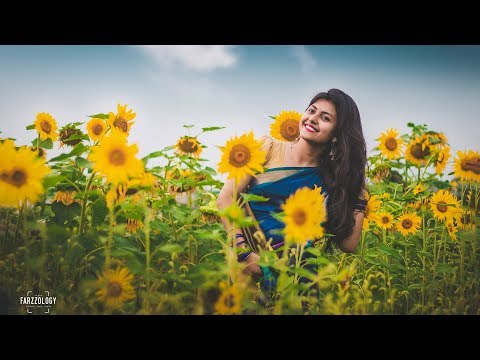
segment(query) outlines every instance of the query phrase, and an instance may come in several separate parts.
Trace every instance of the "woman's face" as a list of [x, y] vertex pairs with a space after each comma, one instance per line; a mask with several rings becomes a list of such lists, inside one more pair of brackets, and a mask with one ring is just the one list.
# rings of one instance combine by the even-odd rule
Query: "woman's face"
[[334, 131], [336, 127], [337, 117], [335, 106], [332, 102], [324, 99], [319, 99], [307, 108], [300, 121], [299, 125], [300, 135], [304, 140], [321, 144], [327, 144], [333, 137]]

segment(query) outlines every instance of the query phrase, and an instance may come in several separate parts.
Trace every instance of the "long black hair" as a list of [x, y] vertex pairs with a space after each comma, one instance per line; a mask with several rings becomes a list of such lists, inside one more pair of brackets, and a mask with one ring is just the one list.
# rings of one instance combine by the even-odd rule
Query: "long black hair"
[[337, 116], [336, 127], [334, 131], [335, 143], [331, 142], [321, 156], [319, 170], [323, 185], [328, 194], [327, 203], [328, 220], [325, 226], [327, 233], [334, 235], [327, 240], [327, 250], [332, 251], [332, 244], [337, 245], [343, 240], [352, 234], [355, 221], [353, 215], [355, 202], [360, 196], [365, 186], [365, 169], [367, 160], [365, 139], [363, 134], [360, 115], [356, 104], [350, 96], [338, 89], [331, 89], [327, 92], [321, 92], [314, 96], [309, 105], [311, 105], [320, 99], [328, 100], [335, 105]]

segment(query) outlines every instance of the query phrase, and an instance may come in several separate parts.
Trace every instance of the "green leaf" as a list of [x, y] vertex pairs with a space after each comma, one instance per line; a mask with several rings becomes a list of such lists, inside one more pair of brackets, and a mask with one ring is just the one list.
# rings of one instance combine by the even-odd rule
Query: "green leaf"
[[63, 160], [69, 158], [73, 156], [77, 156], [88, 150], [88, 146], [82, 145], [84, 144], [79, 143], [74, 147], [70, 153], [65, 153], [53, 158], [48, 161], [51, 162], [55, 162]]
[[43, 186], [46, 190], [47, 189], [54, 186], [59, 183], [64, 179], [64, 178], [65, 177], [57, 172], [53, 172], [55, 173], [51, 173], [48, 175], [43, 179]]
[[157, 152], [153, 152], [142, 158], [142, 160], [144, 163], [146, 165], [149, 159], [164, 156], [164, 152], [162, 151], [155, 151]]
[[226, 127], [215, 126], [214, 127], [210, 127], [202, 128], [203, 133], [204, 132], [213, 131], [221, 129], [223, 129]]
[[271, 119], [276, 120], [276, 117], [274, 116], [269, 116]]
[[455, 272], [456, 271], [456, 267], [454, 267], [448, 264], [444, 263], [438, 263], [436, 269], [437, 272], [440, 273], [446, 273], [451, 274]]
[[414, 123], [410, 122], [408, 122], [407, 125], [408, 127], [412, 127], [412, 128], [416, 125]]
[[100, 114], [90, 115], [86, 115], [92, 118], [96, 118], [107, 119], [109, 118], [109, 114], [108, 114], [98, 113]]
[[382, 243], [378, 245], [377, 248], [381, 253], [388, 255], [400, 260], [402, 259], [402, 257], [397, 250], [394, 249]]
[[76, 164], [82, 168], [86, 168], [90, 169], [93, 168], [93, 163], [86, 159], [81, 157], [76, 157], [75, 160]]
[[244, 200], [248, 202], [253, 201], [261, 202], [265, 202], [269, 200], [269, 198], [253, 194], [246, 193], [242, 193], [240, 194]]
[[182, 247], [180, 245], [176, 244], [167, 244], [163, 245], [156, 247], [155, 251], [160, 251], [170, 253], [176, 252], [180, 252], [182, 251]]
[[87, 140], [90, 138], [87, 135], [83, 134], [72, 134], [68, 139], [64, 140], [64, 142], [74, 140]]
[[55, 201], [51, 205], [51, 209], [55, 215], [54, 220], [57, 224], [62, 225], [71, 225], [75, 216], [79, 216], [81, 211], [81, 205], [75, 202], [70, 205], [64, 205], [63, 203]]
[[91, 204], [92, 218], [92, 222], [94, 226], [97, 226], [103, 223], [108, 213], [108, 208], [106, 202], [106, 201], [102, 196], [95, 201]]
[[26, 130], [31, 130], [35, 129], [35, 124], [31, 124], [33, 125], [26, 126]]
[[194, 127], [196, 125], [183, 125], [184, 128], [188, 128], [189, 129]]
[[40, 142], [40, 147], [46, 149], [52, 149], [53, 147], [53, 143], [51, 138], [47, 138], [47, 139]]

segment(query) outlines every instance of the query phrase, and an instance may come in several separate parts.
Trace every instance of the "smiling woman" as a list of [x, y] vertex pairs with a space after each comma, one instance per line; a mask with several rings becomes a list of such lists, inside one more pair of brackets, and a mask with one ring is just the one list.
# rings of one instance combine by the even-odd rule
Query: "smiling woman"
[[[364, 199], [365, 185], [366, 147], [358, 109], [352, 98], [337, 88], [315, 95], [302, 115], [297, 117], [291, 112], [283, 112], [276, 117], [274, 138], [267, 136], [261, 137], [262, 149], [266, 154], [266, 161], [262, 164], [266, 171], [253, 177], [249, 175], [237, 182], [228, 180], [220, 192], [217, 203], [219, 208], [223, 208], [231, 204], [234, 194], [245, 192], [265, 197], [268, 201], [249, 201], [248, 206], [266, 240], [271, 240], [272, 249], [280, 249], [291, 234], [295, 234], [296, 243], [303, 242], [305, 247], [311, 246], [324, 233], [320, 230], [323, 226], [328, 234], [332, 235], [327, 242], [327, 249], [331, 250], [333, 245], [346, 252], [354, 252], [360, 239], [366, 204]], [[248, 274], [265, 275], [265, 269], [258, 266], [259, 255], [247, 249], [238, 260], [246, 262], [244, 272]], [[236, 229], [237, 247], [248, 247], [253, 241], [244, 229]], [[286, 219], [283, 223], [274, 215], [285, 210]], [[228, 222], [222, 218], [224, 225], [228, 232]], [[289, 128], [285, 136], [280, 130]], [[292, 125], [295, 121], [297, 131], [293, 131]], [[293, 133], [298, 135], [294, 138], [288, 137]], [[303, 239], [301, 233], [310, 234]], [[316, 211], [316, 218], [312, 215], [311, 211]]]

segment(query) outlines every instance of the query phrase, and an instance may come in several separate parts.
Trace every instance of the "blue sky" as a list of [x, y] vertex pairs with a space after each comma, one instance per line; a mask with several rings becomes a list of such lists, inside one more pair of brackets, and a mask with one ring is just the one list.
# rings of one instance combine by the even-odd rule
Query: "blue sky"
[[[202, 135], [199, 140], [209, 146], [203, 154], [215, 169], [221, 153], [215, 146], [223, 146], [229, 137], [253, 130], [257, 137], [269, 132], [270, 115], [276, 115], [282, 110], [296, 110], [302, 113], [315, 93], [335, 87], [349, 93], [359, 107], [369, 154], [381, 132], [393, 126], [403, 132], [408, 131], [407, 122], [429, 125], [432, 130], [444, 131], [454, 151], [468, 149], [479, 150], [480, 118], [480, 46], [453, 45], [449, 46], [398, 45], [386, 46], [343, 45], [333, 46], [132, 46], [128, 45], [62, 46], [2, 46], [0, 50], [0, 128], [3, 137], [17, 138], [17, 144], [31, 143], [33, 133], [25, 130], [39, 112], [50, 112], [61, 126], [69, 122], [89, 120], [85, 115], [115, 111], [117, 103], [126, 104], [137, 113], [136, 122], [131, 131], [130, 142], [138, 143], [140, 157], [172, 144], [184, 133], [183, 124], [195, 124], [192, 134], [206, 126], [226, 126], [222, 130]], [[49, 157], [58, 154], [60, 150], [50, 150]]]

